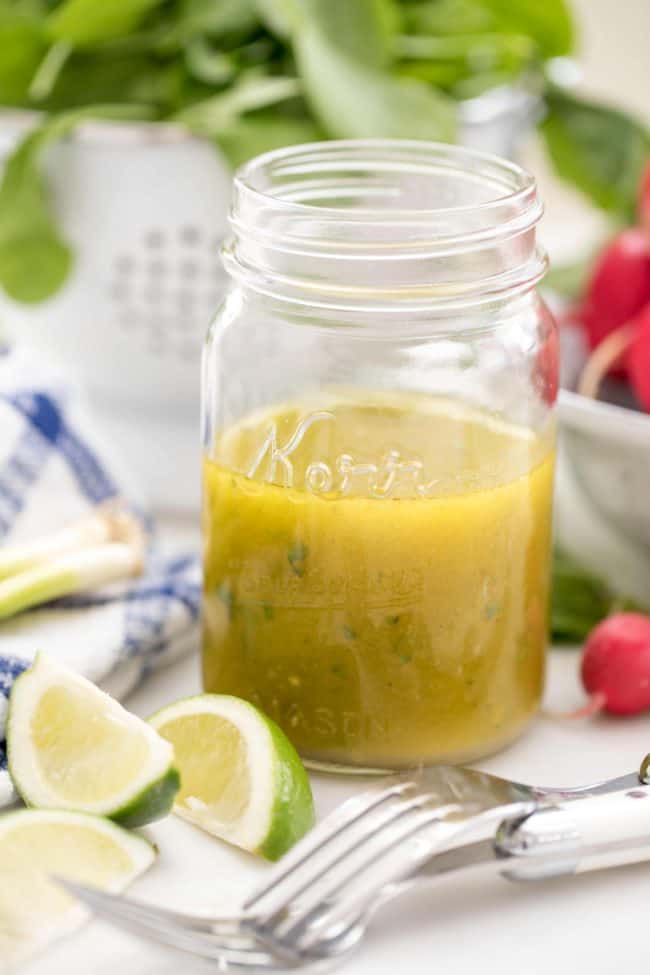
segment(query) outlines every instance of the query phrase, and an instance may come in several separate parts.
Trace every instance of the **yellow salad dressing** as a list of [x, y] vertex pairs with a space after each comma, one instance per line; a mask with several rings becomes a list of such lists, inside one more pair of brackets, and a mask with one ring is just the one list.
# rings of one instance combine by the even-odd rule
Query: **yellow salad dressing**
[[553, 428], [537, 434], [454, 400], [408, 395], [334, 393], [254, 414], [219, 435], [204, 463], [205, 592], [203, 666], [206, 690], [238, 695], [254, 702], [280, 724], [306, 759], [327, 765], [398, 767], [419, 762], [464, 761], [494, 750], [517, 734], [537, 707], [541, 696], [547, 628], [553, 452]]

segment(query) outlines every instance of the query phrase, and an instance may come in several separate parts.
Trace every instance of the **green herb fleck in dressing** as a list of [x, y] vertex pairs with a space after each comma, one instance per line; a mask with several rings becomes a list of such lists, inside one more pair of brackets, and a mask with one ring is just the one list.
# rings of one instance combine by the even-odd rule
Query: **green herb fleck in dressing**
[[291, 546], [288, 551], [287, 557], [293, 572], [299, 577], [303, 577], [305, 573], [305, 563], [308, 556], [308, 547], [299, 541], [295, 541]]

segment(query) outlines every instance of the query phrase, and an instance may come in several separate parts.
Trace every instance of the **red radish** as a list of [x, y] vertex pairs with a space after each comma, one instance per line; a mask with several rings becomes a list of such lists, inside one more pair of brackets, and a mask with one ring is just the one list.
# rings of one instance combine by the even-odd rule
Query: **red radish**
[[631, 384], [640, 403], [645, 410], [650, 412], [650, 302], [635, 319], [633, 323], [634, 329], [627, 353], [627, 367]]
[[624, 230], [614, 237], [599, 256], [586, 291], [578, 316], [586, 331], [590, 344], [593, 349], [614, 330], [630, 321], [645, 304], [650, 301], [650, 249], [646, 232], [639, 228], [631, 227]]
[[581, 671], [583, 685], [592, 698], [592, 711], [604, 710], [613, 715], [632, 715], [650, 709], [650, 617], [636, 613], [619, 613], [609, 617], [595, 627], [590, 634], [584, 647]]
[[650, 161], [646, 166], [640, 183], [638, 201], [638, 215], [640, 225], [645, 228], [646, 232], [650, 231]]

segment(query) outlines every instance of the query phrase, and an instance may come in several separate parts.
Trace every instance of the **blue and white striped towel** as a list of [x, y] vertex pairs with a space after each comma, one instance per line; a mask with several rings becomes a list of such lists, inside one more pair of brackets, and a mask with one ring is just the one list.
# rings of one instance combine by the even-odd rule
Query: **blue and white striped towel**
[[[7, 703], [12, 683], [39, 650], [51, 654], [120, 698], [126, 695], [146, 673], [190, 651], [196, 645], [200, 597], [199, 565], [195, 555], [163, 559], [157, 555], [153, 533], [145, 575], [128, 583], [58, 601], [0, 623], [0, 807], [15, 799], [7, 771], [3, 742]], [[66, 383], [19, 352], [0, 352], [0, 545], [40, 535], [88, 513], [94, 505], [119, 496], [142, 512], [142, 504], [121, 466], [98, 435], [88, 411]]]

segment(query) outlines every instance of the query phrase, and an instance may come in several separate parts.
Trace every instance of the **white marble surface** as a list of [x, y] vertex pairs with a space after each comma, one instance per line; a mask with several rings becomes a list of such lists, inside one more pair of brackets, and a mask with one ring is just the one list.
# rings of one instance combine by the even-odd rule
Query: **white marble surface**
[[[600, 975], [633, 970], [650, 959], [647, 937], [647, 894], [650, 881], [650, 863], [570, 879], [520, 886], [498, 879], [448, 882], [409, 895], [377, 917], [362, 949], [341, 969], [354, 975], [393, 975], [398, 970], [423, 975], [437, 968], [446, 975], [470, 975], [480, 970], [508, 975], [547, 975], [571, 975], [581, 969]], [[484, 768], [541, 784], [576, 784], [634, 769], [650, 746], [650, 715], [636, 719], [563, 722], [540, 719], [517, 744], [483, 764]], [[267, 865], [231, 848], [172, 817], [148, 831], [161, 848], [158, 864], [132, 888], [138, 896], [164, 905], [205, 912], [231, 909], [263, 875]], [[206, 975], [217, 968], [141, 941], [94, 921], [71, 938], [54, 946], [25, 970], [25, 975], [173, 975]], [[197, 657], [186, 660], [155, 677], [129, 700], [130, 708], [144, 716], [167, 702], [199, 689]], [[556, 708], [572, 708], [580, 699], [575, 652], [558, 649], [550, 660], [547, 703]], [[317, 806], [320, 816], [359, 785], [349, 778], [313, 777]]]

